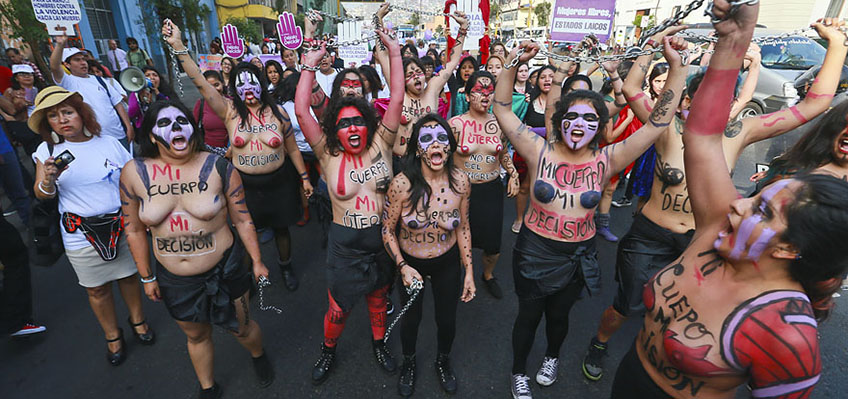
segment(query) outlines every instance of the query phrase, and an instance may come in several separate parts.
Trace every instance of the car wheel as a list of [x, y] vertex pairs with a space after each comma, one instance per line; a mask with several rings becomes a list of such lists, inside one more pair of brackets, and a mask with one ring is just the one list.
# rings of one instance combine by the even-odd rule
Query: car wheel
[[763, 109], [758, 103], [751, 101], [739, 112], [736, 119], [740, 120], [764, 114], [763, 113]]

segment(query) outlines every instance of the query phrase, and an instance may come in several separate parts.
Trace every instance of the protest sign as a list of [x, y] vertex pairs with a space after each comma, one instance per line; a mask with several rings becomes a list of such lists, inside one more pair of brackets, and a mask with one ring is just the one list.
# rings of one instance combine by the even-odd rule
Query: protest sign
[[615, 0], [557, 0], [553, 13], [553, 20], [551, 26], [551, 40], [565, 42], [580, 42], [586, 35], [593, 34], [603, 43], [607, 41], [611, 33], [615, 12]]
[[[340, 46], [338, 49], [339, 57], [347, 63], [346, 65], [350, 65], [354, 63], [358, 64], [368, 57], [369, 53], [368, 44], [365, 43], [351, 46]], [[349, 42], [362, 38], [362, 25], [361, 21], [346, 21], [337, 25], [338, 37], [339, 42]]]
[[43, 23], [47, 26], [48, 34], [55, 36], [65, 34], [71, 36], [75, 36], [74, 25], [80, 22], [81, 18], [81, 13], [78, 0], [32, 0], [33, 11], [37, 20]]
[[208, 70], [214, 70], [221, 71], [221, 63], [223, 56], [219, 54], [205, 54], [203, 55], [198, 55], [198, 66], [200, 70], [204, 72]]

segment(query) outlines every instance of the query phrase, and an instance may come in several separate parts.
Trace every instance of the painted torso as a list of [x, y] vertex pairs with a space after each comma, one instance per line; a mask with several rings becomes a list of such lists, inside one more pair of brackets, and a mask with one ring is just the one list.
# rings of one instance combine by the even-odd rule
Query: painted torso
[[437, 106], [437, 95], [429, 94], [425, 91], [420, 97], [412, 95], [407, 92], [405, 94], [401, 117], [401, 123], [398, 128], [398, 132], [394, 144], [392, 152], [396, 156], [402, 156], [406, 153], [408, 141], [410, 137], [412, 127], [417, 120], [422, 116], [429, 113], [436, 113], [438, 109]]
[[261, 114], [250, 112], [246, 123], [242, 126], [242, 119], [231, 104], [225, 122], [232, 147], [232, 161], [236, 169], [246, 174], [254, 175], [265, 174], [275, 171], [283, 165], [286, 155], [284, 142], [286, 134], [285, 129], [290, 129], [289, 121], [279, 121], [274, 115], [270, 108], [266, 108]]
[[467, 113], [462, 115], [451, 118], [449, 122], [457, 142], [457, 150], [454, 156], [454, 163], [458, 169], [467, 174], [472, 184], [489, 182], [497, 178], [500, 173], [499, 153], [503, 150], [503, 143], [501, 130], [494, 115], [488, 114], [482, 119], [474, 119]]
[[[461, 222], [460, 207], [462, 196], [451, 189], [447, 181], [436, 184], [431, 184], [432, 195], [427, 200], [429, 207], [425, 212], [420, 205], [414, 212], [410, 204], [403, 209], [398, 225], [397, 235], [401, 249], [406, 253], [420, 259], [427, 259], [436, 257], [448, 251], [457, 242], [456, 231]], [[461, 192], [463, 187], [456, 187]]]

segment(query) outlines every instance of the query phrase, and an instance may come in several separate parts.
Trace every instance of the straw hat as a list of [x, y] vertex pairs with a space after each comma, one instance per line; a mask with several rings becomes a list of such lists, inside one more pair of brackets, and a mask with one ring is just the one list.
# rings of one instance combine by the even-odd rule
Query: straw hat
[[39, 92], [34, 101], [35, 108], [29, 118], [27, 123], [29, 128], [34, 132], [39, 133], [38, 129], [45, 115], [46, 110], [61, 103], [69, 98], [73, 96], [78, 96], [82, 99], [81, 95], [77, 92], [71, 92], [59, 86], [50, 86]]

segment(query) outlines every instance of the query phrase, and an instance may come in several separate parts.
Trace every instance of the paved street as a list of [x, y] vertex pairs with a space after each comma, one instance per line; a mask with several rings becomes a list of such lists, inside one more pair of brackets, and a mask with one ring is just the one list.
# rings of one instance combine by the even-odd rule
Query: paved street
[[[158, 343], [146, 348], [128, 338], [129, 359], [118, 368], [106, 364], [103, 335], [65, 257], [51, 268], [33, 268], [36, 320], [49, 326], [46, 333], [24, 340], [0, 339], [0, 390], [4, 399], [59, 398], [193, 398], [198, 388], [185, 347], [185, 338], [162, 304], [143, 301], [148, 321], [157, 331]], [[283, 308], [283, 315], [259, 311], [255, 300], [252, 313], [263, 329], [266, 349], [276, 370], [276, 382], [266, 390], [257, 389], [247, 353], [227, 333], [215, 328], [216, 379], [225, 389], [225, 398], [396, 398], [397, 376], [387, 376], [378, 369], [370, 350], [370, 331], [363, 301], [354, 309], [339, 344], [337, 362], [329, 380], [321, 387], [313, 387], [309, 379], [311, 367], [319, 353], [323, 315], [327, 304], [321, 229], [314, 220], [304, 228], [293, 227], [294, 266], [301, 279], [300, 289], [294, 293], [284, 290], [278, 270], [271, 266], [273, 285], [268, 292], [269, 302]], [[515, 237], [508, 227], [515, 213], [513, 201], [506, 201], [502, 255], [496, 273], [507, 293], [503, 300], [495, 300], [480, 287], [478, 298], [468, 304], [459, 304], [458, 329], [452, 357], [460, 386], [457, 398], [508, 398], [511, 360], [511, 327], [518, 308], [511, 277], [511, 250]], [[585, 381], [578, 365], [603, 309], [610, 303], [615, 287], [613, 280], [614, 245], [600, 239], [598, 245], [604, 276], [603, 296], [583, 299], [572, 309], [570, 333], [563, 348], [559, 381], [552, 387], [543, 389], [533, 383], [535, 398], [603, 398], [609, 395], [612, 371], [597, 384]], [[829, 321], [821, 325], [824, 372], [813, 398], [844, 398], [847, 390], [844, 332], [848, 326], [846, 294]], [[428, 291], [418, 347], [419, 380], [415, 398], [438, 398], [447, 396], [440, 391], [432, 365], [435, 355], [435, 330], [432, 311], [432, 297]], [[627, 350], [639, 326], [639, 320], [630, 320], [611, 342], [609, 364], [616, 364]], [[613, 231], [622, 236], [630, 222], [631, 209], [612, 209]], [[534, 374], [540, 364], [545, 342], [541, 327], [527, 369]], [[266, 243], [261, 250], [268, 266], [276, 256], [274, 248]], [[400, 355], [399, 335], [395, 332], [389, 343], [394, 354]], [[126, 320], [126, 309], [119, 303], [119, 320]], [[480, 253], [475, 251], [475, 264], [479, 273]], [[737, 398], [748, 397], [743, 388]], [[125, 333], [129, 328], [122, 322]]]

